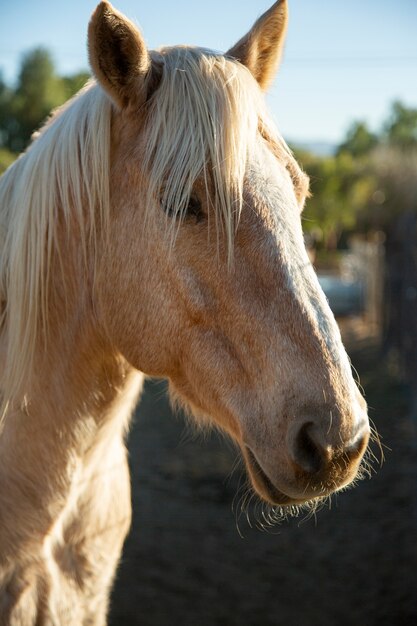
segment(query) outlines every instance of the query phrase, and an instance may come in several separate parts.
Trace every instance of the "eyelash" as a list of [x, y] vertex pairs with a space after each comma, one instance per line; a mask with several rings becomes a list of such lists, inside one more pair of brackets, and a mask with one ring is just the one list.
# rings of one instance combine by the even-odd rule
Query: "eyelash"
[[186, 210], [186, 217], [194, 217], [198, 223], [203, 217], [203, 213], [201, 203], [199, 199], [195, 196], [191, 196]]
[[[186, 209], [184, 213], [184, 218], [195, 218], [197, 223], [203, 219], [204, 215], [201, 204], [200, 200], [195, 196], [190, 196], [188, 204]], [[171, 217], [176, 217], [176, 214], [169, 208], [164, 208], [165, 212]]]

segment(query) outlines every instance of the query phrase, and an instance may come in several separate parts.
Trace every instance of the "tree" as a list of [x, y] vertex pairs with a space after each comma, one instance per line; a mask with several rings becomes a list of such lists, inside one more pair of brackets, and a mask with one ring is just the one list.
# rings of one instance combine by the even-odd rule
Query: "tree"
[[49, 52], [42, 48], [37, 48], [24, 55], [15, 91], [9, 88], [0, 77], [0, 147], [16, 152], [22, 151], [29, 143], [32, 133], [39, 128], [53, 109], [62, 104], [82, 87], [87, 80], [89, 76], [86, 72], [79, 72], [71, 76], [61, 77], [56, 74], [53, 60]]
[[23, 60], [12, 104], [12, 108], [17, 125], [9, 138], [9, 147], [15, 151], [20, 151], [27, 145], [34, 130], [38, 129], [53, 108], [63, 103], [66, 99], [66, 91], [62, 79], [56, 75], [52, 58], [49, 52], [42, 48], [38, 48], [26, 54]]
[[66, 94], [66, 98], [70, 98], [76, 93], [83, 87], [90, 77], [90, 73], [82, 71], [70, 76], [66, 76], [62, 78]]
[[3, 79], [2, 75], [0, 73], [0, 146], [6, 145], [9, 134], [10, 128], [12, 124], [11, 105], [12, 96], [12, 92], [7, 86]]
[[392, 106], [392, 110], [389, 118], [384, 127], [384, 137], [389, 144], [404, 149], [417, 148], [417, 108], [408, 108], [397, 100]]
[[312, 196], [308, 201], [303, 215], [304, 221], [303, 225], [305, 231], [321, 232], [325, 249], [335, 248], [343, 231], [355, 229], [358, 214], [368, 205], [376, 186], [372, 173], [368, 171], [366, 164], [361, 161], [357, 161], [352, 155], [345, 151], [337, 155], [324, 158], [305, 153], [297, 155], [310, 177], [310, 184]]
[[375, 148], [378, 143], [378, 139], [376, 135], [370, 132], [365, 122], [358, 121], [353, 123], [348, 130], [347, 135], [343, 143], [339, 147], [336, 154], [340, 154], [343, 152], [347, 152], [354, 157], [361, 157], [370, 153]]
[[16, 157], [17, 156], [6, 148], [0, 148], [0, 175], [12, 164]]

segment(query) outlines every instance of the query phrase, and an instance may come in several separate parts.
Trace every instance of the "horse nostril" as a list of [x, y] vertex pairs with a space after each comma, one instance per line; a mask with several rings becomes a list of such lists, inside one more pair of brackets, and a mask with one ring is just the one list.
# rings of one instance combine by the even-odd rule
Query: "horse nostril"
[[294, 436], [292, 448], [292, 454], [293, 460], [301, 469], [310, 474], [314, 474], [320, 471], [325, 460], [325, 452], [318, 443], [314, 440], [313, 435], [314, 424], [311, 422], [307, 422], [302, 424], [298, 431]]
[[357, 458], [362, 457], [365, 451], [369, 441], [369, 429], [365, 427], [362, 431], [351, 444], [347, 447], [346, 452], [350, 460]]

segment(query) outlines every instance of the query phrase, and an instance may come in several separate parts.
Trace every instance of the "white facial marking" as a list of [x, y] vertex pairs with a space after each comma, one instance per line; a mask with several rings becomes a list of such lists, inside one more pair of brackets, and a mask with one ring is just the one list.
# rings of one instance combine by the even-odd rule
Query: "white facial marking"
[[260, 202], [268, 207], [271, 212], [271, 217], [274, 221], [274, 235], [281, 260], [282, 269], [288, 288], [307, 315], [311, 319], [318, 330], [335, 362], [344, 361], [343, 365], [350, 369], [347, 357], [341, 343], [340, 332], [328, 303], [306, 251], [304, 242], [299, 213], [292, 182], [289, 173], [278, 163], [276, 159], [266, 148], [261, 146], [262, 154], [254, 157], [249, 173], [249, 182]]

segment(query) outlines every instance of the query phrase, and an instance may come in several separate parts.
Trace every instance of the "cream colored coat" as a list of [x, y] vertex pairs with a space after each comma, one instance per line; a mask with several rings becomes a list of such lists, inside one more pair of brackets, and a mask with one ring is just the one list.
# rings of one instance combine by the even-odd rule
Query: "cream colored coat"
[[89, 27], [90, 60], [96, 79], [49, 121], [30, 148], [0, 180], [0, 223], [1, 229], [0, 288], [2, 299], [1, 369], [2, 411], [0, 443], [0, 624], [10, 626], [105, 624], [110, 587], [130, 521], [130, 497], [124, 435], [145, 374], [169, 378], [171, 395], [181, 401], [200, 423], [215, 423], [239, 444], [255, 491], [274, 506], [294, 507], [319, 500], [348, 484], [356, 475], [370, 434], [365, 404], [356, 387], [336, 324], [305, 252], [299, 215], [309, 184], [266, 114], [261, 93], [271, 81], [281, 54], [287, 19], [286, 1], [281, 0], [256, 22], [251, 31], [224, 56], [200, 49], [181, 47], [149, 53], [137, 29], [105, 1], [96, 8]]

